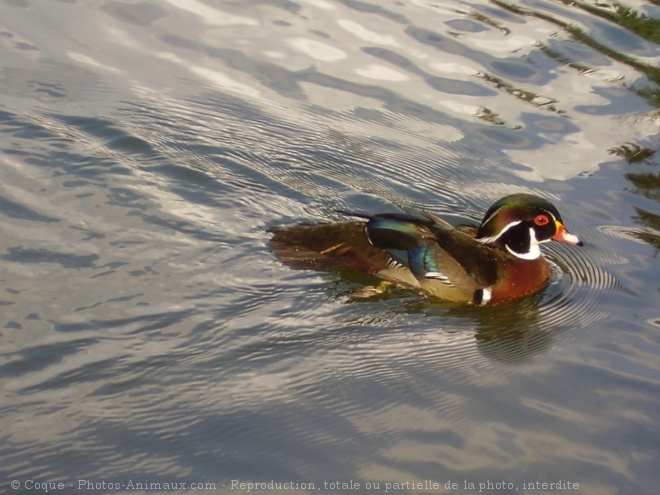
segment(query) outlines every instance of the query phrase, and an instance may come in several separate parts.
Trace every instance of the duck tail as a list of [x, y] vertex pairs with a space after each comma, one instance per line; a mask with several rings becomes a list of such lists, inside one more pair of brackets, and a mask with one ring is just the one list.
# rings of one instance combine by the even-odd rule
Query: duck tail
[[279, 261], [294, 269], [309, 269], [321, 271], [337, 271], [348, 267], [365, 273], [372, 274], [385, 267], [389, 261], [389, 256], [381, 250], [370, 244], [365, 233], [365, 224], [361, 222], [349, 222], [347, 223], [321, 224], [301, 224], [289, 227], [279, 227], [271, 228], [268, 232], [272, 234], [269, 244]]

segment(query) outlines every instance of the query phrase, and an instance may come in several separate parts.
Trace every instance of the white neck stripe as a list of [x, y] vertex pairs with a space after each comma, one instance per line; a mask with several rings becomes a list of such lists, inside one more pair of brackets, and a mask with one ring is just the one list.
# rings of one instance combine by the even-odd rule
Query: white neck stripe
[[485, 225], [493, 219], [500, 211], [503, 207], [502, 205], [500, 208], [499, 208], [495, 211], [486, 219], [482, 221], [482, 225]]
[[511, 228], [521, 223], [522, 222], [520, 219], [519, 221], [515, 221], [508, 224], [497, 234], [493, 236], [481, 238], [477, 239], [478, 241], [483, 243], [486, 244], [494, 242], [500, 238], [503, 234]]

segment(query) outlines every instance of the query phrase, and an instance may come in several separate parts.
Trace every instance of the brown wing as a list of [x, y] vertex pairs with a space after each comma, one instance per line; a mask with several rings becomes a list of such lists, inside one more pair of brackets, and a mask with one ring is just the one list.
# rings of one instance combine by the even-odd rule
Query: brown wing
[[452, 260], [452, 264], [456, 263], [480, 288], [490, 287], [498, 281], [498, 267], [509, 264], [509, 255], [499, 250], [490, 248], [474, 240], [470, 235], [455, 229], [437, 229], [433, 229], [439, 246]]

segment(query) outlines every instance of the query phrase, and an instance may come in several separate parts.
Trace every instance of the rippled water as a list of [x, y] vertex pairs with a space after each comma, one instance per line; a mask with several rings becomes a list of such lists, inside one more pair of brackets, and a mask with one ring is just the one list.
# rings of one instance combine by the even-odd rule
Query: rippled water
[[[246, 483], [291, 483], [265, 490], [274, 493], [375, 493], [399, 487], [398, 493], [444, 492], [445, 482], [459, 483], [453, 493], [479, 493], [479, 483], [501, 483], [481, 493], [538, 493], [528, 483], [578, 482], [580, 494], [655, 494], [659, 483], [657, 413], [660, 408], [659, 200], [658, 176], [660, 48], [652, 20], [660, 17], [657, 3], [628, 3], [638, 16], [625, 16], [614, 6], [554, 1], [396, 2], [308, 0], [292, 2], [6, 0], [0, 3], [0, 153], [3, 176], [0, 192], [0, 275], [3, 281], [0, 380], [2, 385], [0, 462], [5, 492], [84, 493], [105, 482], [125, 492], [141, 483], [212, 483], [216, 492], [246, 493]], [[486, 308], [457, 307], [402, 290], [359, 302], [350, 293], [371, 281], [351, 273], [327, 274], [289, 270], [268, 252], [268, 227], [341, 218], [334, 210], [433, 212], [455, 222], [478, 221], [492, 201], [520, 190], [544, 195], [558, 206], [570, 230], [585, 240], [585, 248], [547, 245], [555, 276], [545, 292], [517, 303]], [[38, 483], [64, 483], [56, 489]]]

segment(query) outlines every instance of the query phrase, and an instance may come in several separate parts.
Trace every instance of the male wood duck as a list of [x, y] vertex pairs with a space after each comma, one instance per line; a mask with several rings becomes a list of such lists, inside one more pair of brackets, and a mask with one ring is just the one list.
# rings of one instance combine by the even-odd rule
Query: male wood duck
[[491, 206], [478, 227], [454, 226], [426, 212], [425, 218], [399, 213], [388, 213], [373, 215], [340, 211], [344, 215], [362, 218], [368, 221], [312, 225], [308, 224], [269, 230], [274, 234], [270, 244], [281, 261], [295, 269], [334, 270], [348, 267], [444, 300], [482, 305], [517, 299], [535, 293], [544, 287], [552, 272], [541, 253], [540, 244], [552, 240], [579, 246], [583, 243], [566, 229], [557, 209], [545, 199], [531, 194], [515, 194], [504, 197]]

